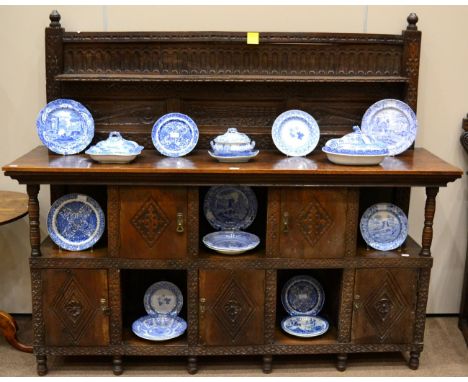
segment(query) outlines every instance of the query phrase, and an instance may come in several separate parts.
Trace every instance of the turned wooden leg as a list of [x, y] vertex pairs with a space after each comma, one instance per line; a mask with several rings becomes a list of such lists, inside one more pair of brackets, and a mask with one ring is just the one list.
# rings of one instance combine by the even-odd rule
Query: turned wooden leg
[[27, 192], [29, 197], [28, 204], [29, 223], [30, 227], [30, 233], [31, 255], [33, 257], [37, 257], [41, 256], [40, 247], [40, 241], [39, 212], [39, 208], [38, 195], [40, 186], [35, 184], [27, 184]]
[[347, 364], [347, 360], [348, 356], [347, 353], [339, 353], [337, 356], [337, 362], [336, 366], [337, 370], [342, 372], [346, 370]]
[[40, 376], [42, 376], [46, 375], [48, 371], [47, 364], [47, 357], [44, 355], [36, 355], [37, 370], [37, 374]]
[[422, 246], [420, 254], [422, 256], [431, 256], [431, 247], [433, 235], [433, 221], [435, 213], [436, 205], [436, 197], [438, 193], [439, 189], [438, 187], [427, 187], [426, 190], [425, 216], [424, 225], [421, 242]]
[[116, 375], [121, 375], [123, 372], [122, 360], [122, 356], [115, 356], [114, 355], [112, 364], [113, 374]]
[[408, 364], [409, 368], [413, 370], [417, 370], [419, 366], [419, 360], [420, 352], [412, 351], [410, 352], [410, 356]]
[[263, 358], [263, 365], [262, 367], [263, 373], [268, 374], [270, 374], [272, 371], [272, 355], [264, 355]]
[[18, 350], [25, 352], [32, 353], [32, 346], [28, 346], [21, 343], [16, 339], [17, 326], [16, 322], [12, 316], [6, 312], [0, 311], [0, 330], [7, 341], [11, 345]]
[[189, 374], [196, 374], [198, 370], [197, 361], [197, 357], [193, 356], [189, 356], [191, 357], [188, 357], [187, 370]]

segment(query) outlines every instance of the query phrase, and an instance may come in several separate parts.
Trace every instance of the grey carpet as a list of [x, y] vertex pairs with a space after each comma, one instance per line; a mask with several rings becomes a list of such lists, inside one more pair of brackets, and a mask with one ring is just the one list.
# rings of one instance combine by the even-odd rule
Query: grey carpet
[[[468, 376], [468, 349], [458, 328], [456, 317], [430, 317], [427, 321], [425, 337], [425, 346], [421, 356], [419, 369], [415, 371], [409, 369], [402, 355], [398, 353], [368, 354], [353, 354], [349, 356], [347, 370], [342, 373], [335, 370], [335, 355], [273, 357], [273, 376], [308, 376], [327, 377], [338, 376], [351, 377], [368, 376], [381, 377], [414, 376], [418, 377], [455, 376]], [[49, 376], [112, 376], [111, 361], [109, 357], [48, 357]], [[197, 376], [267, 376], [261, 372], [261, 357], [251, 356], [245, 357], [211, 358], [199, 358], [199, 371]], [[124, 376], [154, 376], [158, 377], [186, 376], [186, 359], [181, 357], [158, 357], [137, 358], [124, 358]], [[0, 376], [36, 376], [35, 356], [19, 352], [8, 345], [2, 336], [0, 342]], [[18, 323], [20, 327], [19, 338], [29, 344], [31, 338], [30, 317], [18, 317]]]

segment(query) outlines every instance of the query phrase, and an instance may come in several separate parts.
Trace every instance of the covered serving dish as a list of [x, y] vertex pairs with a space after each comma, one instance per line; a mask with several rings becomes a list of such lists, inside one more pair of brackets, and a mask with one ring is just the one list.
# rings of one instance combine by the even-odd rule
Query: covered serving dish
[[238, 132], [237, 128], [228, 128], [227, 132], [223, 134], [218, 136], [210, 142], [213, 154], [224, 156], [248, 155], [252, 153], [255, 146], [255, 141], [251, 140], [246, 134]]
[[343, 137], [329, 140], [322, 149], [326, 154], [330, 161], [337, 164], [352, 165], [378, 165], [389, 153], [388, 148], [382, 143], [374, 140], [362, 132], [358, 126], [353, 126], [353, 133], [347, 134]]
[[119, 132], [114, 131], [110, 133], [107, 139], [99, 142], [84, 152], [89, 155], [90, 155], [92, 159], [102, 163], [127, 163], [133, 160], [136, 156], [140, 154], [144, 147], [140, 145], [136, 142], [124, 139]]

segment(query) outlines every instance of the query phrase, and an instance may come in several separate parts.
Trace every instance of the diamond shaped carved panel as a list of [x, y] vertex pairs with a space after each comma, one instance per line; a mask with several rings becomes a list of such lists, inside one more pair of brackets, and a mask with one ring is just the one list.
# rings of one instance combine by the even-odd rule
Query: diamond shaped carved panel
[[304, 210], [301, 214], [299, 218], [299, 223], [300, 229], [302, 233], [310, 245], [314, 246], [317, 242], [327, 231], [333, 224], [333, 220], [332, 219], [325, 209], [319, 202], [316, 198], [312, 198], [315, 199], [307, 205]]
[[131, 223], [145, 241], [149, 247], [153, 247], [166, 227], [168, 226], [169, 220], [157, 203], [152, 197], [149, 197], [131, 220]]
[[227, 332], [228, 332], [232, 342], [235, 343], [239, 337], [240, 334], [249, 320], [254, 310], [254, 305], [242, 287], [237, 283], [235, 279], [228, 279], [213, 306], [213, 312], [215, 316]]
[[96, 312], [86, 293], [75, 278], [74, 276], [69, 277], [58, 291], [56, 296], [52, 304], [51, 309], [62, 323], [67, 332], [71, 337], [74, 343], [79, 343], [82, 336], [90, 324]]
[[386, 272], [385, 277], [379, 287], [374, 292], [370, 294], [364, 304], [366, 313], [369, 319], [369, 321], [376, 331], [379, 337], [380, 341], [384, 341], [391, 332], [391, 330], [408, 308], [408, 305], [400, 288], [391, 273]]

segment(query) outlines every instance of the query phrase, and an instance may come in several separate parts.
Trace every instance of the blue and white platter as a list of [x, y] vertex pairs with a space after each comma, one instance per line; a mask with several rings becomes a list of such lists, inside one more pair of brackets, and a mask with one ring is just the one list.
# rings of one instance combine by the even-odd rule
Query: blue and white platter
[[408, 149], [413, 143], [416, 137], [418, 125], [416, 115], [409, 105], [401, 101], [394, 99], [384, 99], [375, 103], [368, 108], [363, 117], [361, 127], [362, 132], [385, 145], [389, 151], [389, 155], [397, 155]]
[[308, 315], [314, 316], [318, 314], [321, 310], [325, 301], [325, 294], [322, 285], [313, 277], [306, 275], [301, 275], [293, 277], [287, 281], [282, 290], [281, 299], [283, 306], [288, 314], [293, 316]]
[[232, 255], [240, 254], [255, 248], [260, 243], [260, 239], [254, 234], [241, 231], [219, 231], [208, 234], [203, 237], [203, 243], [209, 248], [223, 254]]
[[171, 157], [178, 157], [183, 156], [191, 152], [195, 147], [198, 141], [199, 133], [196, 123], [187, 115], [179, 113], [170, 113], [163, 116], [156, 121], [152, 130], [152, 141], [157, 151], [166, 156]]
[[237, 230], [244, 229], [250, 226], [256, 217], [258, 204], [255, 194], [251, 188], [247, 186], [240, 186], [224, 185], [222, 186], [214, 186], [209, 189], [204, 200], [204, 214], [209, 223], [213, 228], [221, 230]]
[[158, 315], [147, 315], [140, 318], [133, 322], [132, 327], [132, 331], [141, 338], [153, 341], [164, 341], [179, 337], [187, 330], [187, 324], [185, 320], [178, 316]]
[[314, 118], [309, 114], [300, 110], [289, 110], [279, 115], [275, 120], [272, 127], [272, 138], [275, 145], [281, 152], [289, 156], [305, 156], [313, 151], [319, 142], [320, 134], [319, 126]]
[[87, 249], [93, 246], [101, 237], [104, 231], [105, 225], [105, 217], [103, 211], [97, 202], [92, 198], [86, 195], [74, 193], [62, 196], [53, 203], [49, 212], [47, 222], [48, 231], [51, 238], [58, 246], [64, 249], [72, 251], [79, 251]]
[[368, 208], [361, 217], [360, 224], [360, 228], [361, 234], [367, 245], [375, 249], [385, 251], [396, 249], [402, 245], [406, 239], [408, 234], [408, 222], [407, 217], [403, 211], [396, 205], [389, 203], [378, 203]]
[[91, 142], [94, 136], [94, 121], [90, 112], [80, 103], [76, 101], [68, 99], [58, 99], [49, 103], [40, 111], [36, 121], [37, 131], [40, 139], [45, 146], [55, 153], [66, 155], [79, 153], [87, 147]]
[[258, 155], [259, 151], [260, 150], [254, 150], [250, 152], [245, 152], [241, 154], [217, 154], [209, 150], [208, 152], [210, 156], [216, 159], [220, 162], [225, 163], [240, 163], [247, 162], [252, 158], [253, 158]]
[[329, 323], [324, 319], [318, 316], [289, 316], [282, 320], [281, 324], [281, 328], [287, 333], [294, 336], [299, 337], [307, 338], [316, 337], [321, 335], [325, 333], [329, 328]]
[[179, 288], [173, 283], [166, 281], [160, 281], [151, 285], [145, 292], [143, 301], [146, 312], [151, 315], [167, 315], [176, 316], [181, 311], [183, 304], [183, 296]]

